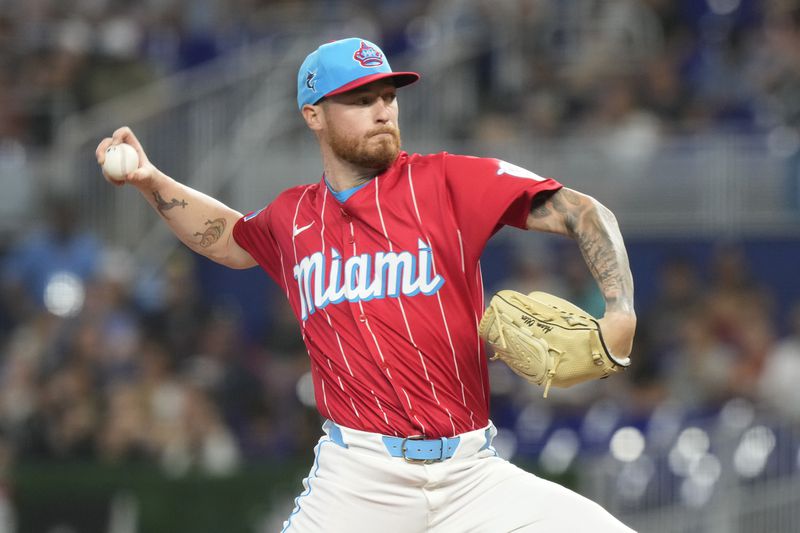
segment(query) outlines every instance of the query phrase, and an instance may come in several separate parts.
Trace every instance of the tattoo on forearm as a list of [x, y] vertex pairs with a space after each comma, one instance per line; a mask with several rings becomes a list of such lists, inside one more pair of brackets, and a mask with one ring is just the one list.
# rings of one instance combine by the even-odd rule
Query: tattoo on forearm
[[568, 234], [575, 239], [587, 265], [605, 297], [607, 307], [622, 311], [633, 311], [633, 282], [623, 241], [613, 214], [602, 206], [597, 206], [587, 197], [565, 188], [551, 196], [543, 205], [532, 208], [531, 215], [535, 218], [545, 218], [555, 212], [560, 214]]
[[613, 215], [603, 207], [597, 209], [587, 210], [575, 226], [575, 236], [579, 247], [592, 274], [596, 280], [605, 298], [608, 308], [621, 311], [633, 311], [633, 283], [624, 244]]
[[587, 220], [581, 232], [576, 237], [577, 243], [583, 254], [589, 268], [605, 295], [615, 297], [621, 292], [623, 283], [621, 278], [620, 265], [610, 237], [605, 227], [597, 220]]
[[184, 208], [189, 204], [184, 200], [179, 200], [175, 198], [168, 202], [164, 200], [164, 199], [158, 191], [154, 191], [153, 194], [156, 203], [156, 207], [158, 211], [164, 218], [168, 218], [164, 212], [171, 209], [175, 207], [179, 207]]
[[198, 243], [201, 247], [206, 248], [217, 242], [223, 234], [227, 224], [225, 218], [219, 218], [212, 220], [207, 220], [204, 224], [208, 227], [202, 232], [197, 232], [193, 235], [200, 238]]

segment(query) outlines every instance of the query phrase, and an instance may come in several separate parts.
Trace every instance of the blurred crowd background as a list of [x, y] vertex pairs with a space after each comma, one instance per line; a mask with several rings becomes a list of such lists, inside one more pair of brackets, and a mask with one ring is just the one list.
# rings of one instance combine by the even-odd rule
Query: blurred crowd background
[[[122, 0], [4, 0], [0, 20], [0, 109], [0, 126], [4, 143], [47, 144], [51, 139], [53, 124], [68, 115], [147, 84], [163, 76], [198, 65], [255, 42], [279, 39], [302, 27], [325, 38], [333, 31], [325, 23], [345, 19], [349, 28], [375, 37], [390, 58], [423, 51], [435, 37], [431, 18], [443, 15], [485, 53], [475, 58], [474, 67], [480, 74], [480, 124], [453, 124], [462, 135], [549, 136], [579, 131], [591, 134], [609, 127], [687, 133], [720, 128], [751, 132], [782, 126], [796, 128], [800, 119], [798, 77], [798, 15], [793, 0], [666, 0], [553, 2], [545, 0], [459, 0], [455, 1], [261, 0], [149, 0], [141, 3]], [[569, 34], [586, 29], [577, 39]]]
[[[319, 33], [319, 42], [351, 33], [372, 37], [388, 54], [411, 64], [434, 53], [437, 31], [434, 21], [449, 20], [466, 44], [480, 51], [469, 59], [479, 106], [443, 124], [449, 138], [500, 143], [510, 139], [604, 138], [624, 150], [646, 151], [660, 139], [718, 134], [753, 135], [787, 163], [786, 204], [797, 205], [800, 176], [800, 3], [790, 0], [641, 0], [619, 1], [475, 0], [448, 1], [240, 0], [0, 0], [0, 175], [4, 189], [31, 175], [31, 159], [54, 148], [57, 128], [66, 119], [176, 73], [222, 59], [259, 42], [280, 43], [294, 32]], [[67, 188], [47, 187], [47, 176], [35, 176], [37, 186], [21, 205], [7, 199], [0, 238], [0, 502], [0, 531], [14, 531], [15, 467], [27, 464], [84, 463], [154, 465], [173, 478], [197, 471], [210, 476], [233, 476], [257, 463], [309, 458], [321, 422], [314, 409], [306, 355], [298, 329], [281, 295], [256, 273], [242, 274], [261, 305], [257, 312], [232, 296], [219, 297], [218, 269], [178, 247], [146, 279], [128, 250], [82, 216], [81, 199]], [[494, 422], [502, 429], [498, 445], [507, 455], [544, 469], [563, 460], [572, 440], [558, 441], [560, 453], [547, 448], [550, 437], [565, 427], [583, 440], [554, 477], [575, 466], [581, 445], [592, 451], [586, 420], [605, 420], [604, 452], [621, 426], [647, 436], [648, 424], [667, 409], [679, 420], [707, 420], [732, 411], [766, 416], [775, 426], [791, 432], [800, 428], [800, 305], [797, 290], [752, 263], [757, 249], [720, 234], [699, 254], [673, 240], [654, 266], [632, 251], [637, 281], [649, 283], [638, 303], [639, 327], [631, 371], [622, 377], [551, 394], [548, 400], [496, 363], [491, 365]], [[600, 316], [602, 298], [572, 244], [543, 236], [501, 237], [487, 252], [487, 293], [499, 288], [551, 290]], [[800, 267], [797, 235], [783, 235], [783, 270]], [[800, 469], [800, 450], [793, 458], [779, 468]], [[708, 497], [682, 497], [702, 507]], [[330, 23], [343, 20], [347, 24], [333, 32]]]

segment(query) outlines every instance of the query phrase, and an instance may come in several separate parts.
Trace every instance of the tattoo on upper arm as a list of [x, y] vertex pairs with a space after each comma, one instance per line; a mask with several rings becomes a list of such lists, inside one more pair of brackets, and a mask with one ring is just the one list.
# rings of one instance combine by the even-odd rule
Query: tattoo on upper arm
[[532, 207], [530, 214], [535, 218], [544, 218], [551, 214], [551, 212], [548, 206], [549, 200], [547, 200], [539, 204], [538, 203]]
[[530, 216], [538, 221], [533, 224], [537, 229], [574, 236], [574, 232], [577, 221], [591, 204], [586, 197], [566, 188], [562, 188], [543, 199], [536, 198], [531, 208]]
[[203, 232], [197, 232], [193, 235], [200, 238], [198, 243], [201, 247], [206, 248], [217, 242], [224, 233], [227, 223], [224, 218], [219, 218], [212, 220], [208, 220], [205, 222], [206, 228]]
[[554, 211], [563, 215], [569, 216], [573, 214], [576, 207], [580, 207], [582, 202], [580, 196], [570, 189], [564, 188], [552, 193], [543, 200], [536, 199], [532, 205], [530, 213], [533, 217], [538, 219], [545, 218], [551, 215]]
[[551, 197], [553, 209], [563, 216], [565, 225], [570, 234], [573, 234], [578, 220], [585, 212], [587, 208], [586, 202], [582, 202], [581, 197], [571, 190], [566, 188], [563, 188]]
[[153, 194], [156, 203], [156, 207], [158, 211], [164, 218], [168, 218], [164, 212], [175, 207], [185, 207], [189, 204], [184, 200], [179, 200], [175, 198], [168, 202], [164, 200], [164, 199], [158, 191], [154, 191]]

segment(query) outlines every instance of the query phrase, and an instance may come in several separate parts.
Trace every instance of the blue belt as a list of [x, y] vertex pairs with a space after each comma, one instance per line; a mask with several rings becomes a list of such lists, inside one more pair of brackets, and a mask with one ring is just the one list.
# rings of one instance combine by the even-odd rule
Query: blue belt
[[[439, 462], [451, 458], [454, 454], [461, 440], [460, 436], [448, 438], [444, 437], [436, 439], [425, 439], [421, 436], [403, 437], [382, 436], [382, 440], [390, 456], [404, 459], [409, 462], [416, 463], [428, 463]], [[323, 427], [327, 430], [331, 440], [344, 448], [348, 447], [344, 440], [341, 429], [338, 425], [331, 420], [327, 420]], [[488, 428], [487, 430], [487, 442], [484, 448], [488, 446], [490, 441]]]
[[451, 458], [454, 454], [460, 441], [460, 437], [456, 436], [450, 438], [444, 437], [437, 439], [424, 439], [424, 437], [399, 437], [383, 436], [382, 439], [387, 450], [392, 457], [397, 457], [402, 458], [409, 462], [414, 462], [429, 463], [442, 461]]

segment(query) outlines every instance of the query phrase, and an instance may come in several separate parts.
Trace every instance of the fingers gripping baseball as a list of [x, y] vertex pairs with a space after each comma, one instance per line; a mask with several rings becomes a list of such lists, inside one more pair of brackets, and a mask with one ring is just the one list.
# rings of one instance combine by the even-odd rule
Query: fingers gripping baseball
[[138, 139], [130, 128], [126, 126], [117, 129], [111, 136], [103, 139], [99, 144], [96, 150], [96, 159], [101, 168], [103, 175], [107, 181], [115, 185], [120, 186], [129, 183], [139, 188], [146, 188], [151, 185], [158, 173], [157, 169], [151, 164]]

